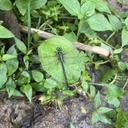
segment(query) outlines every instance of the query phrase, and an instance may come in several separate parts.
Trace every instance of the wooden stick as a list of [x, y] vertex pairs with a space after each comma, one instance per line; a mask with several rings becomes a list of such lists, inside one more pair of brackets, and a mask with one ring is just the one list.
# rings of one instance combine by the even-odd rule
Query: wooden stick
[[[78, 42], [75, 42], [75, 47], [81, 50], [88, 51], [89, 52], [93, 52], [106, 57], [110, 57], [111, 53], [111, 52], [104, 48], [96, 46], [92, 46], [86, 45], [82, 43]], [[51, 37], [55, 35], [44, 31], [43, 31], [33, 28], [31, 28], [31, 32], [34, 33], [32, 32], [37, 32], [40, 37], [46, 39]], [[27, 33], [28, 32], [28, 28], [25, 26], [20, 25], [21, 29], [21, 31]]]

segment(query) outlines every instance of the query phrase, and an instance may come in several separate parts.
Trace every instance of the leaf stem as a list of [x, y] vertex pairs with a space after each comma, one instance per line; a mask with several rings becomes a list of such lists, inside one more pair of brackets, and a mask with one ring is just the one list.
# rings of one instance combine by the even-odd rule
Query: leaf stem
[[111, 38], [115, 35], [115, 32], [114, 32], [111, 34], [110, 35], [107, 39], [106, 42], [108, 43]]

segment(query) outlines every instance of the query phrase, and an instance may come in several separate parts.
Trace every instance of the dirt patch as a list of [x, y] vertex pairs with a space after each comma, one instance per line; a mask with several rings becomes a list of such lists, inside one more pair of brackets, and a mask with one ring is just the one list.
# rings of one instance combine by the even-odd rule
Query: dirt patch
[[[91, 102], [87, 102], [87, 100], [83, 98], [75, 98], [67, 100], [62, 107], [61, 110], [57, 109], [53, 106], [45, 106], [39, 105], [39, 104], [34, 102], [33, 104], [28, 103], [25, 99], [8, 98], [6, 94], [2, 93], [0, 93], [0, 128], [69, 128], [71, 122], [77, 128], [105, 128], [104, 124], [98, 123], [94, 126], [90, 124], [89, 118], [90, 116], [89, 111], [92, 110], [92, 104]], [[87, 113], [82, 112], [82, 109], [86, 110]]]

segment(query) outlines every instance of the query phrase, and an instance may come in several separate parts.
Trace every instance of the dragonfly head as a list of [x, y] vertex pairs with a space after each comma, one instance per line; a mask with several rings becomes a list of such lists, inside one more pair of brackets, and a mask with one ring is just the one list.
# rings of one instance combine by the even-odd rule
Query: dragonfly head
[[61, 52], [62, 52], [62, 48], [58, 47], [57, 46], [56, 51]]

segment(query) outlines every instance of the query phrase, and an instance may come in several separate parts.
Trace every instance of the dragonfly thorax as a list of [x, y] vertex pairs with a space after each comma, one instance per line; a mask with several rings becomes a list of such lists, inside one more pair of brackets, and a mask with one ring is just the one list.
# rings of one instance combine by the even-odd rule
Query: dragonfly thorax
[[56, 54], [58, 58], [59, 59], [61, 60], [59, 61], [63, 61], [64, 60], [63, 55], [62, 49], [59, 47], [57, 47], [56, 50]]

